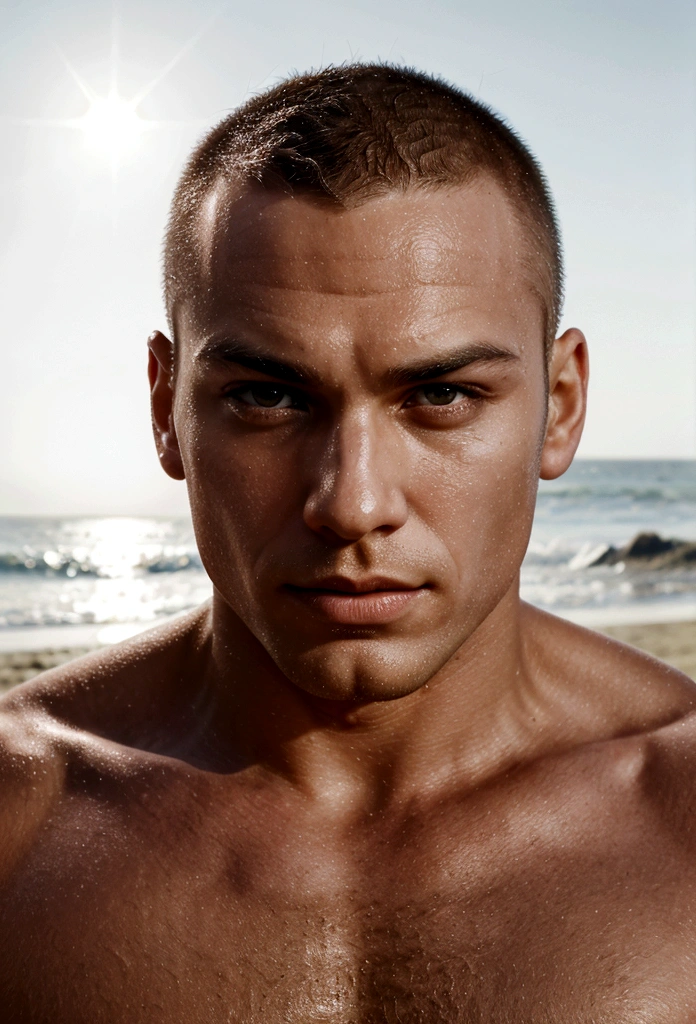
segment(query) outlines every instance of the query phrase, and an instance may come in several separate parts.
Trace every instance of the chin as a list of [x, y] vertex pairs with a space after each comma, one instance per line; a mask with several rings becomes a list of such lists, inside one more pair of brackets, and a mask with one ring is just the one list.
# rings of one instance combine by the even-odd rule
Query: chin
[[451, 651], [437, 655], [433, 650], [414, 652], [413, 645], [372, 639], [368, 640], [338, 641], [289, 657], [286, 648], [281, 657], [273, 657], [281, 671], [297, 688], [313, 696], [327, 700], [359, 702], [363, 703], [393, 700], [410, 695], [423, 687], [450, 657]]

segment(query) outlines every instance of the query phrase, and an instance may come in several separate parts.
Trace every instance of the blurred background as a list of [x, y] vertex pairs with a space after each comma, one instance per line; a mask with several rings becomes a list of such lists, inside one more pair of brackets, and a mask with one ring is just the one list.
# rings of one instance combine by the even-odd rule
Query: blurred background
[[[694, 65], [696, 9], [690, 0], [585, 0], [578, 2], [358, 0], [340, 5], [309, 0], [214, 3], [185, 0], [0, 0], [1, 251], [2, 366], [0, 405], [0, 649], [6, 653], [109, 642], [197, 603], [210, 592], [187, 521], [185, 489], [160, 473], [150, 435], [144, 353], [149, 331], [166, 327], [160, 295], [160, 247], [170, 196], [187, 154], [201, 134], [240, 102], [289, 73], [346, 61], [384, 59], [435, 72], [490, 104], [510, 121], [542, 161], [556, 199], [567, 258], [567, 296], [562, 326], [581, 326], [590, 341], [592, 372], [589, 415], [579, 460], [564, 478], [541, 488], [535, 529], [523, 576], [523, 594], [531, 601], [593, 626], [630, 629], [650, 623], [696, 638], [696, 514], [696, 78]], [[626, 546], [641, 531], [684, 542], [671, 548]]]

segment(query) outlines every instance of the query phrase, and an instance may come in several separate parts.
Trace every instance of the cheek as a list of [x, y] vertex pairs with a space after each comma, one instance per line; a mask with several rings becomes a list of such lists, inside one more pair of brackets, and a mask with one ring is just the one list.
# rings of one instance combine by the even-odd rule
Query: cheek
[[413, 479], [411, 494], [412, 505], [447, 549], [452, 567], [459, 583], [467, 592], [474, 588], [506, 590], [514, 580], [527, 547], [534, 513], [539, 468], [541, 428], [537, 429], [536, 417], [523, 429], [515, 428], [518, 421], [499, 423], [500, 430], [483, 429], [470, 436], [446, 457], [434, 452], [422, 459]]
[[242, 571], [244, 564], [253, 565], [259, 552], [287, 523], [301, 502], [299, 476], [292, 451], [286, 446], [273, 443], [268, 435], [233, 437], [221, 425], [193, 421], [180, 441], [194, 525], [204, 563], [207, 551], [214, 552], [218, 562], [233, 563], [236, 571]]

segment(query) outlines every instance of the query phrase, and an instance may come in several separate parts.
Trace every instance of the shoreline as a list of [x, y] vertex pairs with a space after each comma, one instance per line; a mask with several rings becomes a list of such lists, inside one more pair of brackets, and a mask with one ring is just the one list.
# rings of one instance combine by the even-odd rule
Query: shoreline
[[[593, 627], [599, 632], [643, 650], [678, 669], [696, 680], [696, 619], [645, 623], [637, 622]], [[51, 639], [55, 636], [57, 642], [40, 648], [9, 649], [4, 643], [0, 649], [0, 694], [20, 683], [29, 680], [41, 672], [69, 661], [89, 651], [106, 645], [95, 629], [92, 634], [80, 636], [81, 643], [61, 643], [60, 630], [54, 630]], [[127, 637], [116, 636], [115, 632], [107, 635], [112, 643]], [[137, 633], [140, 629], [130, 631], [121, 629], [127, 636]]]

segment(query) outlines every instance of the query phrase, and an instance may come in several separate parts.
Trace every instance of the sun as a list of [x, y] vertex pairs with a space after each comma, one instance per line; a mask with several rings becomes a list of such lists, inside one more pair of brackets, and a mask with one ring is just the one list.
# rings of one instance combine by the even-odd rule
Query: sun
[[214, 12], [174, 55], [147, 83], [134, 97], [128, 99], [121, 95], [118, 85], [120, 52], [119, 37], [118, 0], [113, 0], [113, 10], [109, 64], [110, 88], [106, 95], [97, 94], [59, 47], [55, 47], [65, 67], [88, 103], [87, 111], [80, 117], [64, 118], [9, 118], [12, 122], [30, 126], [77, 130], [82, 135], [86, 148], [109, 165], [115, 182], [119, 168], [133, 156], [143, 133], [163, 129], [201, 128], [207, 125], [207, 119], [194, 122], [154, 120], [140, 116], [137, 109], [143, 100], [170, 74], [179, 63], [197, 44], [226, 10], [226, 5]]
[[140, 136], [148, 124], [138, 115], [133, 102], [124, 99], [113, 88], [106, 97], [95, 96], [91, 99], [89, 108], [83, 117], [78, 119], [77, 127], [82, 130], [87, 148], [96, 154], [105, 158], [113, 165], [119, 164], [133, 152], [137, 145]]

